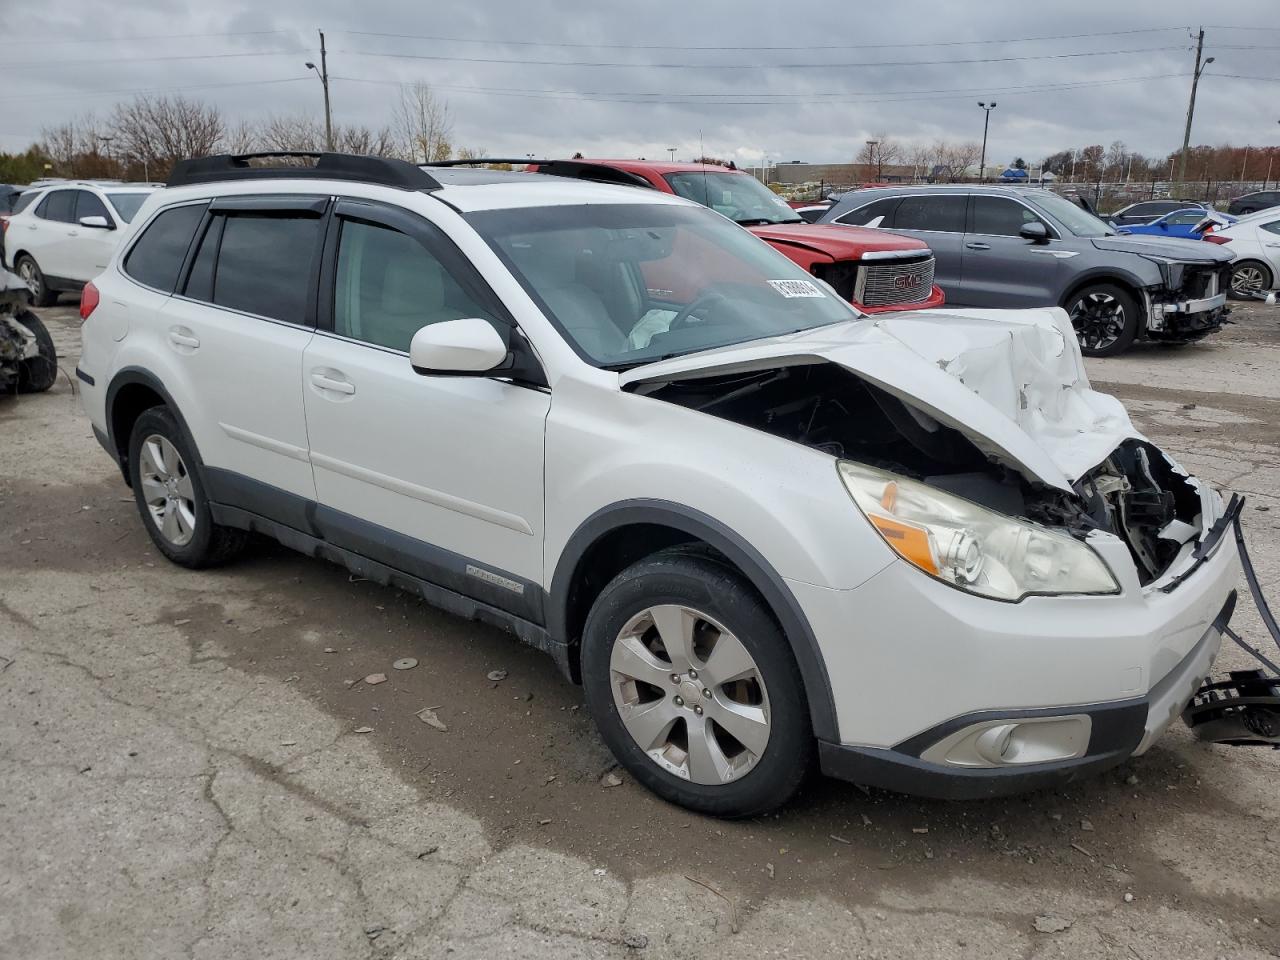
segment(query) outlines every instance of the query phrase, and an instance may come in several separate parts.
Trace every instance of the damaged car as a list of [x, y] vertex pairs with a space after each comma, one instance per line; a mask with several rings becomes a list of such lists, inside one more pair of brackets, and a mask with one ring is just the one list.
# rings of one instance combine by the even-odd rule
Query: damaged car
[[20, 277], [0, 267], [0, 394], [43, 392], [53, 386], [57, 373], [57, 356], [51, 335], [38, 316], [29, 309], [31, 296], [29, 287]]
[[186, 160], [142, 210], [107, 269], [87, 291], [79, 392], [96, 436], [132, 488], [142, 522], [160, 553], [189, 568], [231, 561], [254, 531], [463, 616], [502, 626], [550, 655], [583, 695], [605, 741], [636, 781], [668, 800], [715, 816], [751, 816], [785, 803], [815, 767], [832, 776], [918, 795], [977, 798], [1062, 784], [1144, 753], [1179, 715], [1210, 671], [1234, 608], [1242, 552], [1228, 532], [1241, 509], [1137, 432], [1118, 399], [1091, 390], [1071, 322], [1064, 310], [922, 310], [866, 316], [771, 246], [700, 205], [656, 191], [489, 170], [422, 169], [395, 161], [321, 153], [308, 168], [293, 155]]
[[924, 240], [935, 253], [937, 282], [945, 289], [948, 304], [967, 307], [1008, 308], [1059, 306], [1068, 312], [1085, 356], [1107, 357], [1123, 353], [1139, 338], [1172, 344], [1194, 342], [1218, 330], [1227, 318], [1226, 296], [1230, 285], [1232, 253], [1215, 245], [1165, 237], [1123, 235], [1090, 212], [1048, 190], [974, 184], [938, 186], [908, 186], [856, 191], [842, 196], [818, 223], [882, 228]]

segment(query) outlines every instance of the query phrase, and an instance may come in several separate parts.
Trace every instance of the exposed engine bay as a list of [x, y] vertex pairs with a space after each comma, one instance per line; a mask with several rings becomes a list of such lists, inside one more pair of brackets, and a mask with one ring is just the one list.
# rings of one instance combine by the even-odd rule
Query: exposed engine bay
[[639, 387], [646, 394], [784, 438], [828, 454], [907, 476], [1009, 516], [1026, 518], [1050, 527], [1064, 528], [1080, 538], [1095, 529], [1111, 532], [1127, 543], [1143, 584], [1159, 579], [1187, 543], [1199, 536], [1201, 503], [1197, 486], [1154, 446], [1137, 438], [1123, 441], [1105, 461], [1075, 482], [1075, 495], [1027, 480], [1023, 475], [990, 459], [968, 437], [835, 363], [818, 362], [718, 376], [664, 382]]

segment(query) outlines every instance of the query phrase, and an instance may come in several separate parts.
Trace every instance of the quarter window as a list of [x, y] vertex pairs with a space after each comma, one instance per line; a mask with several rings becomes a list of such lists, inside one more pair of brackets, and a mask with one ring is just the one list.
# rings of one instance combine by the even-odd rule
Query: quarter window
[[936, 195], [932, 196], [911, 196], [904, 198], [894, 214], [891, 226], [894, 229], [962, 233], [964, 229], [964, 222], [967, 199], [966, 195]]
[[1044, 222], [1021, 203], [1004, 197], [982, 196], [973, 196], [971, 233], [992, 236], [1019, 236], [1022, 226], [1034, 222]]
[[161, 212], [152, 220], [126, 257], [124, 264], [125, 272], [139, 282], [167, 293], [172, 293], [176, 287], [178, 275], [197, 227], [205, 211], [204, 203], [170, 208]]
[[865, 226], [878, 219], [882, 220], [877, 226], [886, 227], [891, 225], [892, 217], [894, 210], [902, 199], [896, 196], [877, 200], [867, 205], [838, 217], [835, 222], [847, 225]]
[[414, 334], [423, 326], [448, 320], [476, 317], [488, 320], [502, 332], [507, 327], [471, 296], [446, 268], [421, 242], [405, 234], [387, 227], [351, 220], [343, 222], [339, 243], [334, 294], [334, 327], [337, 334], [371, 344], [407, 352]]
[[36, 211], [37, 215], [47, 220], [58, 222], [75, 223], [74, 211], [76, 190], [57, 190], [49, 193]]
[[1278, 220], [1259, 225], [1261, 229], [1274, 234], [1280, 235], [1280, 220]]
[[218, 305], [272, 319], [299, 324], [305, 323], [309, 289], [312, 285], [312, 267], [321, 224], [320, 218], [265, 214], [234, 214], [226, 217], [217, 259], [211, 302]]

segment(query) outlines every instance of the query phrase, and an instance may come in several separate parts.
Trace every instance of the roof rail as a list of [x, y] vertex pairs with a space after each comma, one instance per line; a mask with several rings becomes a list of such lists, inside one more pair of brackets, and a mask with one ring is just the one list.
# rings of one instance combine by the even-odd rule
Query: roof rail
[[553, 161], [535, 159], [527, 157], [523, 158], [485, 158], [458, 159], [435, 161], [419, 165], [424, 168], [437, 167], [482, 166], [480, 165], [497, 164], [526, 165], [545, 164]]
[[[437, 190], [442, 185], [419, 166], [397, 159], [313, 151], [272, 151], [235, 155], [218, 155], [182, 160], [175, 163], [167, 182], [168, 187], [205, 183], [260, 179], [314, 179], [351, 181], [377, 184], [407, 190]], [[309, 159], [315, 162], [308, 165], [289, 163], [277, 165], [254, 165], [251, 160], [289, 160]]]
[[468, 160], [450, 160], [421, 165], [425, 169], [432, 167], [451, 167], [500, 163], [534, 165], [539, 168], [535, 172], [555, 176], [605, 183], [653, 188], [643, 176], [596, 161], [582, 159], [560, 160], [515, 159], [503, 158], [475, 158]]

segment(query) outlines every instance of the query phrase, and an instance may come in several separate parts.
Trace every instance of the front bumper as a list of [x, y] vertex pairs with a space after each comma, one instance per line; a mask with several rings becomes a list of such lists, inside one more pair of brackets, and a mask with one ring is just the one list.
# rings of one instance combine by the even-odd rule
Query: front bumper
[[[1237, 600], [1234, 591], [1213, 623], [1185, 658], [1144, 696], [1121, 701], [1028, 710], [984, 711], [950, 719], [889, 749], [819, 742], [819, 757], [822, 770], [827, 776], [913, 795], [955, 800], [988, 798], [1060, 786], [1107, 769], [1146, 751], [1188, 704], [1210, 671]], [[1087, 745], [1079, 756], [1057, 761], [990, 767], [961, 767], [925, 758], [939, 744], [954, 742], [968, 729], [989, 729], [997, 723], [1004, 727], [1033, 726], [1040, 722], [1067, 717], [1080, 720], [1089, 731]]]

